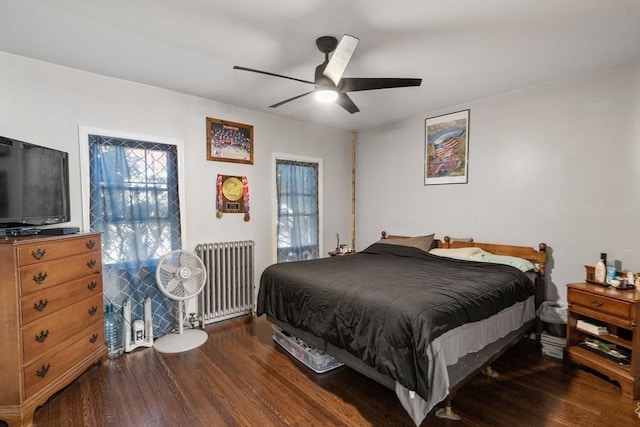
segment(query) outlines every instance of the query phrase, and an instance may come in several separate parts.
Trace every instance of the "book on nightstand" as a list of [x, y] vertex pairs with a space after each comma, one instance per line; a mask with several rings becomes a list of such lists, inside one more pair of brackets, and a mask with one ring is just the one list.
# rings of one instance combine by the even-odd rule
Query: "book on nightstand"
[[590, 333], [594, 335], [608, 335], [609, 332], [605, 326], [601, 326], [590, 323], [583, 320], [578, 320], [575, 328], [581, 331]]

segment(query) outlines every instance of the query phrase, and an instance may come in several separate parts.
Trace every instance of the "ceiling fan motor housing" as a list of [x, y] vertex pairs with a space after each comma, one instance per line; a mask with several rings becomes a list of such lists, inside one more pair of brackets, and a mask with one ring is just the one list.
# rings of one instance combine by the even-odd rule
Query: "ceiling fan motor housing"
[[324, 75], [324, 71], [327, 65], [327, 61], [326, 61], [316, 67], [314, 81], [318, 88], [323, 89], [331, 89], [335, 90], [337, 88], [330, 79]]
[[317, 66], [315, 70], [314, 82], [318, 86], [315, 90], [336, 90], [336, 86], [328, 77], [323, 74], [329, 61], [329, 54], [335, 50], [338, 42], [336, 38], [332, 36], [321, 36], [316, 41], [316, 46], [321, 52], [325, 54], [325, 58], [324, 62]]

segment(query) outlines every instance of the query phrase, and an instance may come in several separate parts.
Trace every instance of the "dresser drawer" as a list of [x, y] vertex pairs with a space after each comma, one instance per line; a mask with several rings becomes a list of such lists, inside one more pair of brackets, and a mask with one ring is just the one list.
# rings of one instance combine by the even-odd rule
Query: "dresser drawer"
[[592, 293], [569, 288], [568, 291], [568, 302], [571, 304], [579, 305], [599, 313], [605, 313], [622, 319], [627, 320], [632, 318], [632, 312], [633, 304], [628, 302], [614, 299]]
[[23, 360], [26, 362], [35, 357], [51, 349], [73, 335], [84, 329], [87, 325], [103, 318], [103, 296], [99, 294], [87, 299], [76, 303], [24, 326], [22, 330], [23, 332]]
[[33, 244], [25, 245], [18, 247], [18, 254], [17, 261], [19, 267], [35, 264], [41, 262], [49, 261], [66, 257], [85, 253], [100, 249], [101, 242], [99, 236], [84, 236], [75, 238], [71, 238], [67, 240], [34, 242]]
[[104, 345], [103, 327], [103, 323], [100, 321], [92, 324], [60, 344], [58, 348], [53, 349], [53, 351], [46, 353], [24, 365], [23, 372], [25, 391], [25, 399], [27, 399], [47, 385], [54, 381], [95, 350]]
[[19, 269], [19, 276], [21, 295], [25, 296], [31, 293], [43, 290], [52, 286], [82, 278], [91, 274], [101, 272], [102, 264], [101, 253], [99, 250], [52, 261], [39, 263]]
[[93, 274], [84, 278], [71, 282], [50, 287], [40, 292], [30, 294], [21, 300], [22, 312], [22, 321], [24, 325], [48, 315], [68, 306], [97, 294], [102, 294], [102, 276]]

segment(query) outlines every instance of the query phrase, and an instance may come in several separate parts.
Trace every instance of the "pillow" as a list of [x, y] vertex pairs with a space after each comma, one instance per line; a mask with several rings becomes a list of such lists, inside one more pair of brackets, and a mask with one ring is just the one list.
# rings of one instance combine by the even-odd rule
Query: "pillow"
[[457, 259], [465, 260], [482, 261], [482, 257], [485, 251], [480, 248], [474, 247], [466, 247], [462, 248], [451, 248], [453, 249], [439, 248], [430, 250], [429, 253], [434, 255]]
[[433, 241], [435, 233], [434, 234], [423, 236], [410, 237], [402, 238], [393, 238], [381, 239], [375, 243], [391, 244], [395, 245], [404, 246], [414, 247], [422, 250], [429, 253]]
[[535, 265], [528, 260], [521, 258], [510, 256], [492, 254], [476, 247], [467, 247], [463, 248], [458, 248], [448, 249], [442, 248], [436, 249], [432, 249], [429, 253], [434, 255], [457, 259], [474, 261], [509, 265], [519, 269], [524, 272], [535, 270]]
[[487, 252], [483, 255], [482, 260], [483, 262], [496, 263], [508, 265], [515, 267], [524, 272], [535, 270], [535, 265], [528, 260], [521, 258], [511, 256], [499, 255], [492, 254]]

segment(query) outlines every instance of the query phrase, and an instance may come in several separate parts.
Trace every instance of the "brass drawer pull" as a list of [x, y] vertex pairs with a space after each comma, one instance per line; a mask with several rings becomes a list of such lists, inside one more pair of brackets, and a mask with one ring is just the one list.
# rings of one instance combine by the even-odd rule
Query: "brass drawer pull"
[[42, 300], [42, 298], [38, 303], [34, 303], [33, 309], [39, 312], [45, 311], [44, 310], [48, 304], [48, 300], [46, 299]]
[[45, 365], [47, 366], [44, 365], [43, 364], [41, 369], [36, 371], [36, 375], [41, 378], [44, 378], [47, 374], [50, 368], [50, 364]]
[[605, 304], [604, 303], [604, 302], [598, 300], [592, 299], [591, 298], [590, 303], [595, 307], [600, 307]]
[[89, 342], [93, 344], [97, 341], [98, 337], [98, 334], [95, 333], [89, 338]]
[[45, 333], [45, 331], [41, 331], [40, 334], [35, 336], [35, 341], [39, 343], [44, 343], [46, 339], [47, 339], [49, 334], [49, 330], [47, 329]]
[[33, 281], [37, 284], [39, 285], [43, 283], [47, 277], [49, 275], [45, 272], [41, 272], [37, 274], [39, 275], [34, 275], [33, 277]]
[[88, 290], [93, 291], [97, 286], [97, 282], [95, 281], [91, 281], [91, 282], [87, 284], [87, 286]]
[[88, 314], [92, 316], [96, 314], [97, 310], [97, 306], [93, 305], [95, 306], [93, 306], [89, 309], [88, 310]]
[[95, 241], [93, 240], [89, 240], [86, 242], [86, 246], [90, 251], [95, 245]]
[[46, 249], [43, 249], [39, 248], [31, 252], [32, 257], [37, 260], [41, 260], [45, 255], [46, 253]]
[[87, 261], [86, 265], [90, 268], [92, 269], [97, 263], [98, 262], [94, 259], [90, 259], [92, 260]]

